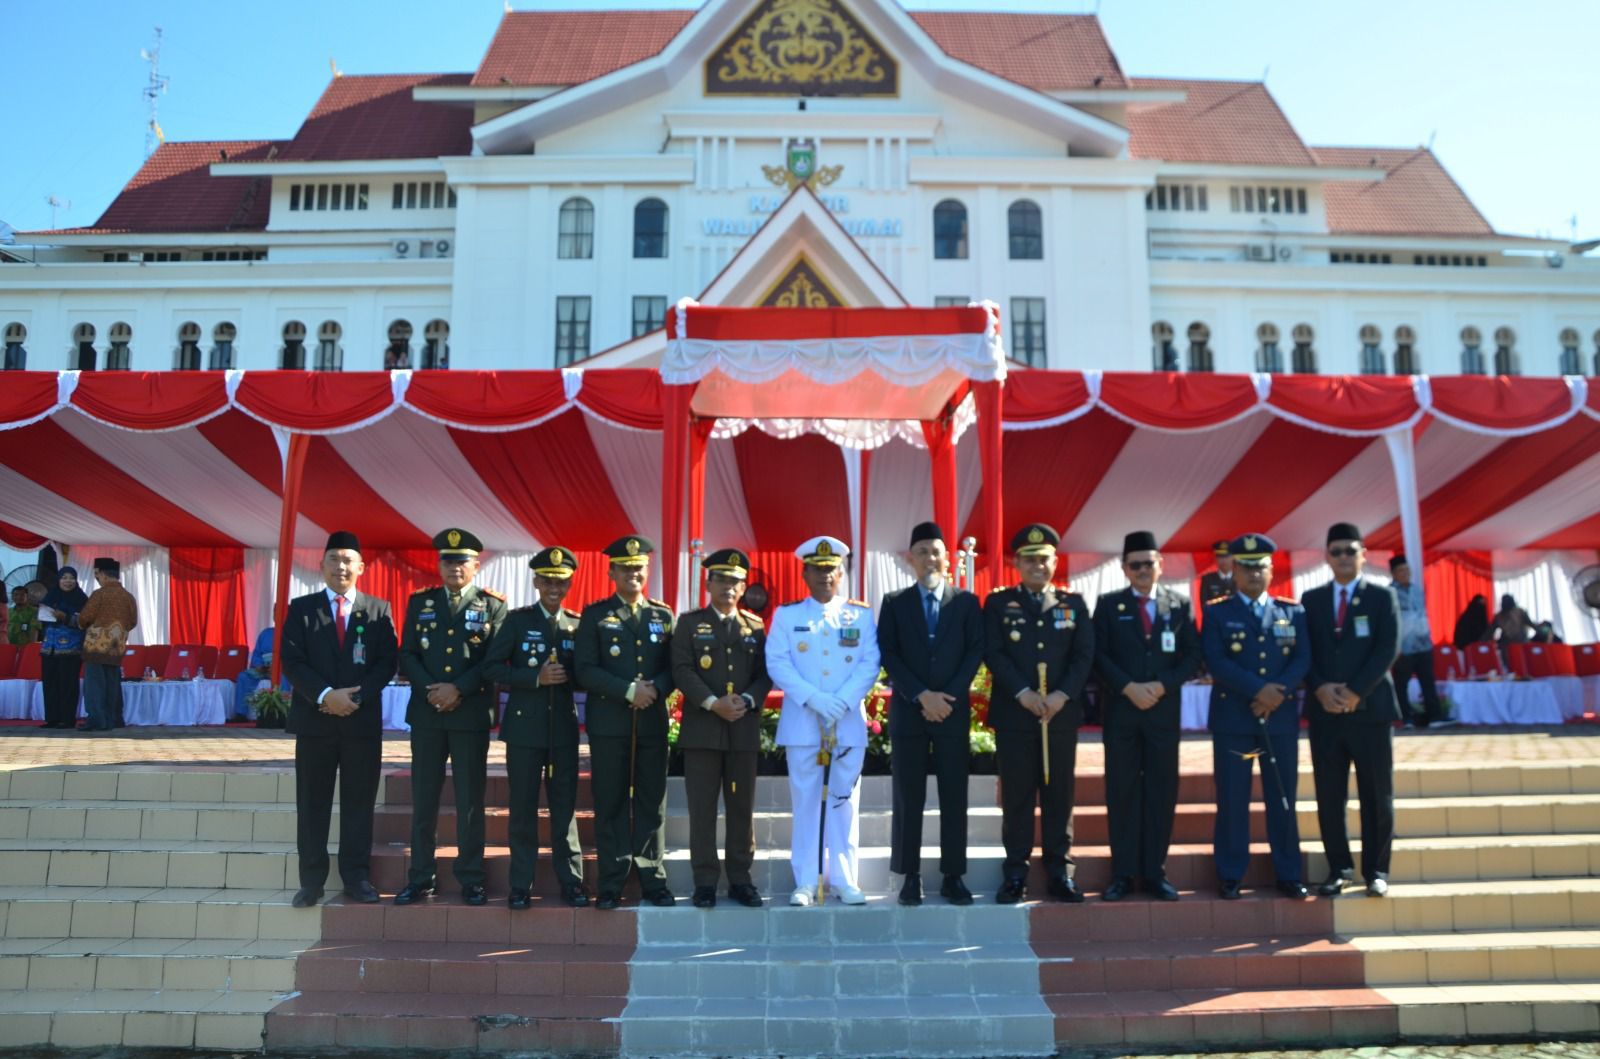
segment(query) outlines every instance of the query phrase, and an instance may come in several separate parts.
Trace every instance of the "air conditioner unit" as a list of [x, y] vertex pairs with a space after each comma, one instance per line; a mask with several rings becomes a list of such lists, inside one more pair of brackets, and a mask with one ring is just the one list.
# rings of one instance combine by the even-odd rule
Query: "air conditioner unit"
[[396, 256], [403, 258], [409, 256], [411, 249], [411, 245], [409, 241], [402, 239], [396, 240], [393, 244], [393, 249]]
[[435, 255], [439, 257], [448, 257], [451, 250], [451, 244], [448, 240], [442, 239], [436, 241], [434, 245]]
[[1271, 246], [1263, 244], [1247, 244], [1246, 249], [1246, 256], [1249, 261], [1270, 261], [1274, 260]]
[[1279, 246], [1277, 249], [1277, 260], [1285, 262], [1291, 260], [1294, 255], [1294, 251], [1292, 247], [1288, 246]]

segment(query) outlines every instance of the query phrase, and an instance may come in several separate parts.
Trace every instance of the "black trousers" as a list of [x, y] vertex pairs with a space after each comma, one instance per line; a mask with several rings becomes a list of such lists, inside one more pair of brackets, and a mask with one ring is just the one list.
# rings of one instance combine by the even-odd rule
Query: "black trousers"
[[[758, 754], [754, 751], [729, 751], [690, 748], [684, 750], [684, 778], [689, 818], [690, 853], [694, 886], [716, 888], [725, 867], [728, 885], [751, 884], [755, 848], [753, 815]], [[719, 798], [724, 807], [725, 841], [725, 861], [719, 862], [716, 834]]]
[[539, 811], [541, 782], [548, 802], [549, 830], [552, 864], [557, 882], [564, 890], [583, 883], [582, 855], [576, 818], [579, 762], [578, 744], [553, 748], [505, 745], [510, 798], [509, 841], [511, 858], [509, 884], [512, 889], [533, 889], [539, 849]]
[[[1432, 650], [1400, 655], [1392, 669], [1393, 678], [1405, 719], [1419, 729], [1443, 717], [1442, 705], [1437, 691]], [[1419, 714], [1409, 699], [1409, 680], [1414, 675], [1418, 679], [1423, 699], [1423, 711]]]
[[375, 797], [381, 769], [381, 738], [362, 739], [298, 735], [295, 746], [298, 857], [301, 887], [323, 888], [329, 876], [328, 840], [335, 783], [339, 786], [341, 815], [338, 858], [340, 878], [347, 888], [369, 879]]
[[940, 837], [940, 874], [957, 877], [967, 872], [969, 737], [964, 727], [955, 738], [898, 737], [891, 740], [893, 807], [891, 827], [891, 872], [906, 874], [920, 873], [924, 810], [926, 805], [927, 778], [931, 770], [936, 778], [939, 801]]
[[427, 886], [435, 883], [437, 818], [448, 758], [454, 782], [457, 854], [453, 864], [453, 875], [463, 888], [473, 885], [482, 886], [486, 877], [484, 864], [486, 763], [489, 739], [489, 731], [413, 728], [410, 734], [412, 758], [412, 808], [410, 884]]
[[45, 724], [58, 728], [76, 728], [80, 695], [80, 676], [82, 656], [76, 653], [69, 654], [47, 653], [40, 656], [45, 716]]
[[630, 868], [637, 870], [642, 893], [650, 894], [667, 887], [664, 857], [664, 829], [668, 764], [667, 743], [637, 745], [633, 771], [634, 789], [631, 802], [629, 798], [630, 739], [625, 737], [591, 737], [591, 786], [594, 803], [599, 892], [603, 894], [620, 894], [627, 880]]
[[1165, 878], [1165, 863], [1171, 839], [1178, 793], [1180, 733], [1175, 713], [1169, 723], [1153, 723], [1147, 713], [1137, 717], [1127, 717], [1122, 702], [1113, 706], [1115, 713], [1104, 730], [1106, 800], [1113, 876], [1153, 881]]
[[1025, 879], [1034, 847], [1035, 807], [1039, 812], [1040, 847], [1046, 872], [1053, 877], [1072, 878], [1076, 867], [1071, 854], [1073, 833], [1072, 814], [1074, 805], [1077, 729], [1066, 728], [1050, 730], [1050, 784], [1044, 784], [1041, 730], [1034, 724], [1018, 729], [996, 729], [997, 759], [1001, 785], [1002, 841], [1005, 851], [1003, 874], [1006, 879]]
[[1394, 832], [1393, 760], [1393, 728], [1388, 724], [1343, 722], [1311, 725], [1310, 740], [1319, 825], [1325, 852], [1331, 871], [1342, 871], [1354, 868], [1346, 826], [1349, 769], [1354, 765], [1360, 808], [1362, 877], [1370, 882], [1378, 873], [1388, 875]]

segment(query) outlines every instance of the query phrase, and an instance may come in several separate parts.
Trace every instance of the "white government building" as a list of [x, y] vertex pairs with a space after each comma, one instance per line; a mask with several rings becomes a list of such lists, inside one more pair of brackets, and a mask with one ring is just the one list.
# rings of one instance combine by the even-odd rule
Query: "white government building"
[[1307, 146], [1261, 83], [1129, 77], [1093, 16], [905, 11], [890, 0], [713, 0], [695, 11], [507, 12], [476, 71], [443, 75], [348, 75], [335, 78], [292, 140], [164, 143], [92, 227], [20, 234], [0, 251], [0, 315], [7, 369], [477, 368], [654, 365], [667, 308], [682, 296], [723, 305], [934, 305], [989, 298], [1001, 304], [1009, 353], [1026, 366], [1235, 372], [1600, 374], [1600, 265], [1561, 241], [1497, 233], [1426, 148]]

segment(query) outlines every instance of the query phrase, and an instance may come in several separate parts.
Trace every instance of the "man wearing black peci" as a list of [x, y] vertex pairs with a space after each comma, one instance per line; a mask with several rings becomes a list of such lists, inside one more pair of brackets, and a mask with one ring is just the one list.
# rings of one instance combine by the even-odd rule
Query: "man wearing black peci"
[[1163, 560], [1153, 533], [1138, 530], [1125, 536], [1122, 566], [1131, 587], [1099, 598], [1094, 615], [1097, 666], [1102, 682], [1106, 794], [1113, 877], [1102, 897], [1109, 902], [1124, 899], [1139, 880], [1146, 892], [1162, 900], [1177, 901], [1179, 893], [1166, 877], [1165, 865], [1177, 802], [1182, 685], [1200, 669], [1200, 647], [1188, 600], [1159, 584]]
[[382, 691], [396, 671], [397, 645], [388, 602], [357, 591], [356, 584], [364, 569], [359, 541], [353, 533], [338, 530], [329, 536], [321, 568], [326, 588], [291, 600], [285, 617], [282, 638], [283, 671], [294, 689], [286, 729], [295, 736], [297, 827], [300, 887], [292, 902], [295, 907], [310, 907], [322, 898], [329, 870], [327, 844], [335, 783], [339, 785], [341, 822], [338, 862], [345, 896], [363, 903], [377, 903], [379, 896], [369, 880], [374, 806], [381, 767]]
[[1392, 590], [1363, 579], [1365, 552], [1359, 530], [1351, 523], [1336, 523], [1328, 529], [1326, 553], [1335, 581], [1306, 592], [1302, 598], [1311, 642], [1311, 668], [1306, 682], [1314, 700], [1307, 703], [1319, 826], [1330, 873], [1317, 892], [1333, 897], [1354, 881], [1354, 867], [1346, 827], [1349, 773], [1354, 764], [1360, 807], [1362, 873], [1368, 896], [1385, 896], [1394, 828], [1393, 783], [1393, 723], [1402, 717], [1389, 671], [1399, 654], [1398, 606]]

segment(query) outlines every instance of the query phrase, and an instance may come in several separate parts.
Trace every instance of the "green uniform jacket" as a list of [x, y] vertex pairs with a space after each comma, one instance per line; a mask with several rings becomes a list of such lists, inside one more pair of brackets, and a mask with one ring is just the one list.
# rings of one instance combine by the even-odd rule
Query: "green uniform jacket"
[[627, 687], [641, 677], [652, 682], [660, 694], [652, 707], [638, 712], [637, 733], [640, 744], [665, 745], [668, 729], [667, 699], [674, 687], [669, 653], [674, 615], [664, 602], [644, 599], [636, 615], [615, 595], [589, 605], [581, 612], [575, 652], [578, 682], [586, 692], [586, 728], [592, 736], [628, 738], [633, 733], [633, 709], [627, 698]]
[[[485, 670], [485, 680], [510, 687], [510, 696], [500, 729], [500, 739], [509, 745], [546, 748], [577, 746], [579, 735], [574, 693], [577, 689], [574, 658], [579, 615], [563, 607], [551, 622], [539, 605], [512, 610], [490, 645]], [[553, 655], [567, 671], [568, 682], [540, 687], [538, 683], [540, 671]]]
[[[760, 617], [740, 609], [730, 622], [710, 606], [681, 615], [672, 638], [673, 677], [684, 698], [678, 748], [729, 751], [758, 751], [760, 747], [760, 712], [773, 684], [766, 671], [764, 626]], [[702, 706], [708, 698], [720, 698], [730, 692], [748, 695], [754, 708], [738, 721], [730, 724]]]
[[[411, 690], [406, 720], [414, 728], [488, 731], [495, 722], [496, 698], [494, 684], [484, 676], [489, 643], [506, 618], [507, 605], [503, 596], [472, 584], [463, 589], [460, 609], [452, 613], [448, 591], [441, 585], [415, 592], [409, 599], [402, 628], [403, 644], [400, 653], [400, 672], [409, 682]], [[463, 693], [457, 709], [442, 714], [427, 702], [427, 684], [451, 682]]]

